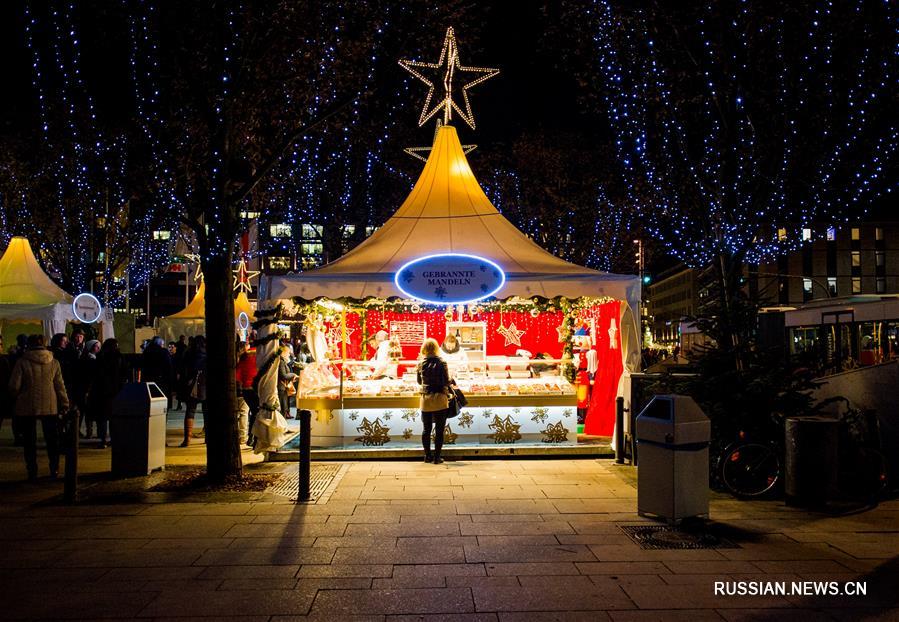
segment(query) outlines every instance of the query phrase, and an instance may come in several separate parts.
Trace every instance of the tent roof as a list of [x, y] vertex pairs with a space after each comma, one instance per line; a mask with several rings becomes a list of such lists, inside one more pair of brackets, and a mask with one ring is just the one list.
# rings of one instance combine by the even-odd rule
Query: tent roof
[[51, 305], [59, 303], [71, 304], [73, 298], [51, 280], [38, 263], [27, 238], [21, 237], [13, 237], [0, 260], [0, 305], [14, 304], [19, 305]]
[[394, 215], [379, 229], [354, 249], [328, 265], [303, 273], [269, 277], [264, 297], [273, 299], [299, 297], [309, 300], [319, 297], [404, 297], [393, 284], [393, 275], [402, 265], [416, 258], [439, 252], [457, 252], [481, 256], [497, 262], [507, 274], [506, 284], [497, 297], [522, 296], [607, 296], [632, 302], [639, 301], [640, 277], [599, 272], [560, 259], [543, 249], [520, 231], [493, 206], [479, 185], [468, 163], [454, 126], [443, 126], [439, 130], [424, 169], [409, 195]]
[[[163, 320], [205, 320], [205, 282], [202, 281], [194, 297], [184, 309], [174, 314], [168, 316]], [[240, 291], [234, 302], [235, 308], [235, 317], [242, 312], [246, 312], [251, 321], [255, 321], [254, 312], [245, 291]]]

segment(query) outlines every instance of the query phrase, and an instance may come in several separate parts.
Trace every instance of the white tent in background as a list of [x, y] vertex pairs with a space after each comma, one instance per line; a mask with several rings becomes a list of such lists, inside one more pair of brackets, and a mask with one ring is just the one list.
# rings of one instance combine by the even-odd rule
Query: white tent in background
[[[180, 335], [190, 336], [205, 335], [205, 283], [201, 282], [193, 299], [183, 310], [160, 319], [158, 323], [158, 333], [168, 342], [177, 340]], [[240, 327], [240, 313], [246, 313], [248, 323], [255, 321], [255, 312], [249, 300], [245, 291], [240, 291], [234, 300], [235, 328], [236, 333]]]
[[[76, 321], [72, 305], [73, 297], [53, 282], [40, 266], [27, 239], [23, 237], [13, 237], [0, 260], [0, 323], [16, 323], [41, 322], [43, 329], [43, 333], [48, 336], [65, 331], [66, 323]], [[105, 339], [114, 335], [111, 314], [101, 315], [100, 322]]]

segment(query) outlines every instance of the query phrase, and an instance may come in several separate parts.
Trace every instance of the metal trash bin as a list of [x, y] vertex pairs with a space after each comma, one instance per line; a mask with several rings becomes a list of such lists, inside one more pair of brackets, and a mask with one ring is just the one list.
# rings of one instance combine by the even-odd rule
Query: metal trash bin
[[691, 397], [677, 395], [656, 395], [636, 418], [636, 437], [639, 450], [638, 483], [638, 515], [653, 515], [671, 522], [677, 522], [687, 517], [709, 516], [709, 445], [711, 429], [709, 420]]
[[146, 475], [157, 469], [164, 469], [165, 463], [167, 397], [155, 383], [151, 382], [127, 383], [114, 399], [111, 419], [112, 457], [112, 473], [116, 476], [133, 476]]
[[789, 418], [785, 420], [785, 467], [784, 488], [787, 505], [820, 509], [838, 497], [839, 481], [839, 421], [834, 418], [816, 416]]

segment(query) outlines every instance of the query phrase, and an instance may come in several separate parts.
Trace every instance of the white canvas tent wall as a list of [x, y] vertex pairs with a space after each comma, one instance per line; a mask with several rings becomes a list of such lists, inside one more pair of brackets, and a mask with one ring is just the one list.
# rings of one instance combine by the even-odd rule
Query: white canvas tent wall
[[[65, 332], [66, 323], [75, 320], [72, 304], [73, 297], [53, 282], [40, 266], [27, 239], [23, 237], [13, 237], [0, 260], [0, 322], [41, 322], [44, 334], [48, 337], [56, 333]], [[104, 339], [114, 335], [111, 316], [104, 316], [100, 323]]]
[[[188, 336], [205, 335], [205, 283], [201, 283], [194, 297], [185, 309], [169, 316], [160, 319], [158, 325], [158, 333], [166, 342], [175, 341], [182, 335]], [[241, 312], [247, 313], [250, 322], [255, 321], [254, 310], [245, 292], [241, 291], [235, 299], [235, 322]]]
[[635, 371], [639, 358], [639, 329], [637, 323], [641, 284], [638, 276], [610, 274], [579, 266], [556, 257], [539, 246], [520, 231], [493, 206], [479, 185], [468, 163], [454, 127], [444, 125], [439, 130], [426, 165], [410, 194], [394, 215], [370, 237], [354, 249], [328, 265], [302, 273], [268, 277], [262, 281], [259, 298], [274, 301], [296, 297], [309, 300], [321, 297], [333, 298], [404, 297], [394, 284], [394, 273], [407, 262], [426, 255], [442, 252], [468, 253], [493, 260], [505, 270], [507, 279], [496, 298], [541, 296], [549, 298], [557, 297], [607, 296], [625, 302], [623, 329], [625, 367]]

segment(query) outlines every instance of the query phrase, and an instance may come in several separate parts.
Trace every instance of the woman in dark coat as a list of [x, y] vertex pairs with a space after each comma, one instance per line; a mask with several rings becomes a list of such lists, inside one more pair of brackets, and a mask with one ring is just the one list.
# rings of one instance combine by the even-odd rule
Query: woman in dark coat
[[[429, 338], [424, 340], [420, 354], [422, 359], [417, 368], [417, 377], [418, 383], [421, 387], [421, 414], [423, 426], [422, 443], [425, 454], [424, 461], [439, 464], [443, 462], [441, 455], [444, 438], [445, 425], [449, 414], [448, 390], [452, 382], [449, 376], [446, 362], [439, 355], [439, 345], [435, 339]], [[433, 428], [435, 433], [434, 452], [433, 457], [430, 448], [430, 439]]]
[[93, 367], [93, 371], [87, 398], [87, 403], [97, 425], [101, 449], [109, 445], [109, 420], [112, 413], [113, 401], [122, 388], [130, 378], [130, 370], [127, 362], [120, 350], [116, 339], [112, 338], [104, 340]]
[[189, 446], [194, 426], [195, 413], [198, 405], [202, 405], [204, 416], [206, 416], [206, 408], [205, 404], [207, 391], [206, 378], [206, 341], [204, 336], [200, 335], [195, 337], [185, 356], [185, 386], [186, 394], [184, 398], [186, 402], [184, 425], [184, 439], [180, 446], [185, 447]]

